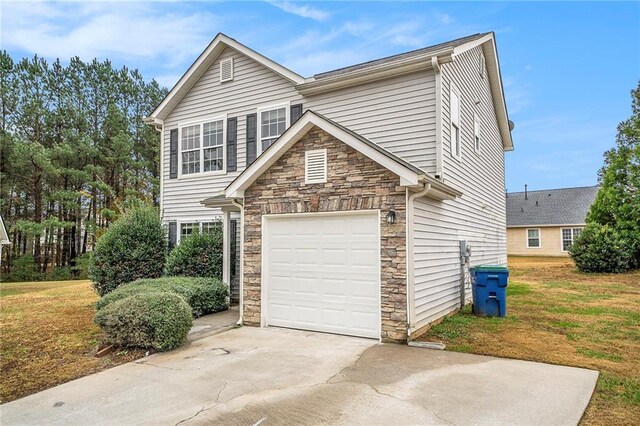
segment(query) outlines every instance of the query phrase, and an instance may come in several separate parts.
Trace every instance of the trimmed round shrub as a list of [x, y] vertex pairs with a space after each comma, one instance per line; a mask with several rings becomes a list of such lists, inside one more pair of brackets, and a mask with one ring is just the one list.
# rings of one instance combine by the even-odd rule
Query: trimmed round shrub
[[593, 224], [589, 224], [581, 233], [574, 243], [569, 247], [569, 252], [579, 270], [583, 272], [599, 272], [618, 273], [628, 271], [631, 267], [633, 263], [634, 250], [631, 243], [620, 233], [613, 228], [606, 225]]
[[97, 312], [95, 321], [105, 333], [110, 343], [124, 347], [133, 347], [163, 351], [170, 350], [182, 344], [192, 326], [193, 321], [190, 307], [181, 296], [166, 292], [153, 292], [151, 293], [140, 293], [115, 301]]
[[163, 277], [155, 279], [140, 279], [122, 286], [102, 297], [97, 303], [96, 308], [100, 310], [117, 301], [136, 294], [166, 292], [177, 294], [183, 298], [191, 307], [193, 316], [197, 318], [203, 315], [228, 309], [228, 288], [221, 281], [215, 278], [179, 277]]
[[155, 278], [161, 276], [164, 268], [167, 244], [165, 233], [160, 221], [159, 213], [154, 207], [140, 207], [129, 211], [108, 227], [104, 235], [99, 238], [94, 251], [89, 268], [89, 274], [95, 289], [100, 296], [107, 294], [123, 284], [142, 278]]
[[211, 277], [222, 278], [223, 260], [223, 245], [222, 230], [217, 228], [211, 232], [206, 234], [200, 234], [196, 232], [181, 240], [179, 245], [174, 248], [170, 253], [167, 260], [167, 275], [202, 277]]

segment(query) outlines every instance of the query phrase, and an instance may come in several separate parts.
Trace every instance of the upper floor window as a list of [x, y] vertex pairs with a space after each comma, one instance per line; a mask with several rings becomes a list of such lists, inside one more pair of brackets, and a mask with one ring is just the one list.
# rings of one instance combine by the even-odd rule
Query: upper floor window
[[476, 152], [480, 152], [481, 141], [480, 126], [480, 122], [478, 116], [476, 116], [478, 115], [474, 116], [474, 148]]
[[578, 237], [582, 231], [582, 228], [561, 228], [562, 244], [562, 251], [568, 251], [569, 248]]
[[540, 231], [541, 230], [536, 228], [534, 229], [527, 229], [527, 247], [530, 248], [537, 248], [541, 247]]
[[203, 172], [224, 171], [224, 119], [217, 119], [196, 124], [187, 125], [180, 127], [180, 170], [182, 175], [193, 174]]
[[288, 105], [282, 105], [278, 106], [258, 110], [259, 126], [259, 150], [262, 152], [275, 142], [280, 135], [285, 131], [289, 124], [289, 110]]
[[461, 136], [460, 113], [460, 97], [457, 91], [453, 88], [450, 89], [450, 107], [451, 129], [451, 152], [454, 157], [460, 159], [461, 155]]

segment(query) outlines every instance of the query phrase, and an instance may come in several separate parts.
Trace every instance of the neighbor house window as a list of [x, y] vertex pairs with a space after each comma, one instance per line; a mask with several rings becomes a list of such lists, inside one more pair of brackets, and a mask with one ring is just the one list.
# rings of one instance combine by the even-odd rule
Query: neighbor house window
[[210, 234], [214, 232], [217, 230], [222, 229], [222, 222], [220, 221], [215, 221], [211, 222], [203, 222], [202, 225], [202, 234]]
[[182, 239], [186, 237], [199, 230], [199, 224], [197, 223], [181, 223], [180, 226], [180, 238]]
[[224, 171], [224, 119], [218, 119], [197, 124], [187, 125], [180, 128], [181, 170], [182, 175], [193, 174], [203, 172]]
[[451, 127], [451, 152], [453, 156], [460, 158], [461, 154], [460, 113], [460, 97], [456, 91], [452, 88], [450, 91], [450, 105]]
[[540, 230], [538, 229], [527, 229], [527, 247], [530, 248], [539, 248], [541, 245], [540, 234]]
[[480, 151], [481, 140], [480, 133], [480, 124], [479, 120], [477, 116], [475, 116], [474, 119], [474, 148], [476, 152]]
[[568, 251], [569, 248], [578, 237], [582, 231], [582, 228], [561, 228], [562, 238], [562, 251]]
[[288, 105], [282, 105], [274, 108], [259, 110], [259, 140], [260, 152], [262, 152], [275, 142], [280, 135], [286, 130], [289, 120]]

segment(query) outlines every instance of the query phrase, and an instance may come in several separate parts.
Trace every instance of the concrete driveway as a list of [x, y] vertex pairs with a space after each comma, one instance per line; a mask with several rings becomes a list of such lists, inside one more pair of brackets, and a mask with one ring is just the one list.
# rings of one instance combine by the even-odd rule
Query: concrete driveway
[[243, 327], [191, 342], [184, 348], [163, 354], [158, 354], [59, 386], [0, 406], [2, 425], [27, 424], [156, 424], [167, 425], [204, 423], [241, 425], [298, 424], [539, 424], [552, 425], [577, 424], [592, 394], [598, 373], [588, 370], [395, 345], [380, 344], [370, 340], [284, 329]]

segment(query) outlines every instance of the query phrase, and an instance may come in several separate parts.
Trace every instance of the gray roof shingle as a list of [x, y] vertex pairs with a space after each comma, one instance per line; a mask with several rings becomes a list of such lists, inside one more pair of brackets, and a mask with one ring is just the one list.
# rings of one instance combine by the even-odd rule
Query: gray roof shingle
[[314, 76], [315, 80], [320, 80], [326, 78], [373, 66], [384, 63], [391, 62], [413, 56], [432, 52], [436, 52], [450, 47], [454, 48], [485, 36], [490, 33], [479, 33], [445, 42], [411, 51], [377, 59], [366, 62], [345, 67], [329, 71], [316, 74]]
[[598, 191], [598, 185], [597, 186], [583, 187], [528, 191], [525, 200], [525, 192], [517, 192], [507, 193], [506, 205], [507, 217], [507, 226], [546, 225], [579, 224], [584, 224], [590, 207], [594, 200]]

